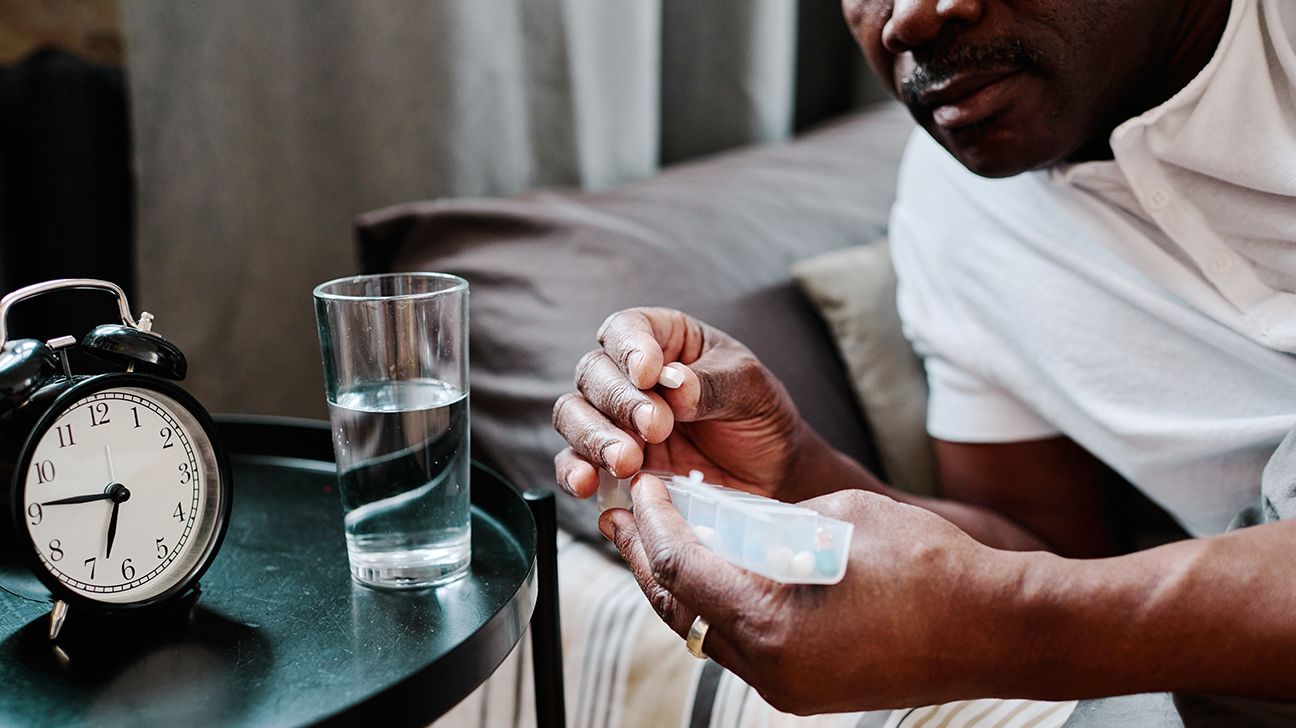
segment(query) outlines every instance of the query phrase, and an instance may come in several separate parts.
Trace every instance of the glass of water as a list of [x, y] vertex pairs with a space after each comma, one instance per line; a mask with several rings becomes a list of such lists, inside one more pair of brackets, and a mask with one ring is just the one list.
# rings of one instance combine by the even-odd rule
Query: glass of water
[[463, 278], [439, 273], [404, 273], [336, 279], [315, 287], [314, 298], [333, 435], [350, 568], [354, 581], [377, 588], [414, 589], [444, 584], [466, 574], [470, 558], [468, 284]]

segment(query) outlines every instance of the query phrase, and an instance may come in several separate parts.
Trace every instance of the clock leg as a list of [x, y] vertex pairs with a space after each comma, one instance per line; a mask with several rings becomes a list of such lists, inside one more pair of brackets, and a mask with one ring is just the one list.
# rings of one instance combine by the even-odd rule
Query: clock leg
[[49, 640], [56, 640], [64, 624], [68, 610], [68, 604], [60, 600], [55, 600], [50, 616]]
[[195, 622], [197, 614], [197, 604], [198, 600], [201, 595], [201, 589], [199, 584], [195, 583], [187, 600], [188, 604], [186, 611], [186, 621], [189, 626], [193, 626]]

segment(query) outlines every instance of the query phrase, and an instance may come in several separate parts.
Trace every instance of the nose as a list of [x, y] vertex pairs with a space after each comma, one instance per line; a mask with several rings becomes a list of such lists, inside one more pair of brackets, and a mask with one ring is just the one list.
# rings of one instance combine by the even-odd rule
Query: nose
[[882, 43], [890, 53], [898, 54], [913, 50], [935, 40], [946, 26], [952, 24], [973, 25], [980, 19], [985, 10], [985, 0], [894, 0], [890, 17], [882, 29]]

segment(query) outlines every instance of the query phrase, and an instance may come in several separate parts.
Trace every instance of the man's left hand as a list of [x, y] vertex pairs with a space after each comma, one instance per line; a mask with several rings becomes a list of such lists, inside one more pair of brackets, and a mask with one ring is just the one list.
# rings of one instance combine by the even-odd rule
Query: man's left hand
[[599, 528], [616, 546], [659, 616], [677, 633], [684, 637], [697, 615], [710, 624], [702, 649], [757, 690], [779, 710], [801, 714], [922, 705], [974, 696], [996, 694], [1003, 689], [992, 668], [1003, 650], [1002, 618], [1021, 585], [1023, 567], [1017, 555], [985, 547], [939, 516], [867, 491], [841, 491], [799, 504], [856, 526], [844, 580], [832, 586], [780, 584], [732, 565], [703, 546], [671, 503], [662, 481], [644, 474], [632, 486], [634, 513], [615, 508], [602, 514]]

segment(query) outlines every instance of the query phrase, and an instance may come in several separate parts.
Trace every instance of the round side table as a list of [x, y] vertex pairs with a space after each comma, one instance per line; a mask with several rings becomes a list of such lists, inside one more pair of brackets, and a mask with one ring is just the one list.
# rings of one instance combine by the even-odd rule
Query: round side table
[[328, 423], [251, 418], [223, 419], [219, 425], [234, 465], [234, 505], [228, 535], [194, 602], [142, 625], [69, 613], [65, 633], [56, 644], [47, 640], [47, 604], [0, 595], [0, 725], [297, 725], [369, 723], [425, 725], [447, 711], [488, 678], [523, 636], [537, 604], [537, 524], [526, 500], [491, 470], [474, 461], [472, 477], [472, 565], [466, 578], [437, 589], [414, 592], [380, 592], [356, 585], [349, 577]]

